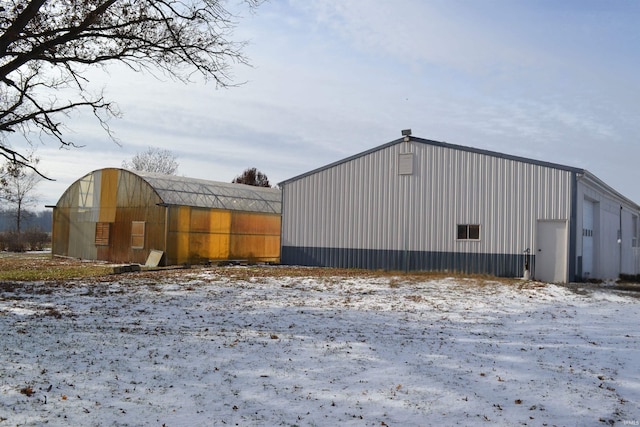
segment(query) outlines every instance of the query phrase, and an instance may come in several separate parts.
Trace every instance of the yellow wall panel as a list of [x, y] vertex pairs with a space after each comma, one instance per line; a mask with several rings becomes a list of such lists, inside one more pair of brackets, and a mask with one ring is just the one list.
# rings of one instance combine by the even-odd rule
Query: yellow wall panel
[[189, 240], [189, 248], [190, 258], [192, 263], [215, 260], [221, 260], [228, 259], [229, 255], [229, 234], [213, 233], [191, 233]]
[[170, 229], [171, 231], [180, 232], [190, 232], [191, 209], [190, 207], [182, 206], [171, 208], [170, 217], [171, 224]]
[[168, 238], [167, 259], [169, 263], [180, 264], [190, 262], [190, 230], [191, 208], [184, 206], [171, 206], [169, 210]]
[[228, 233], [231, 226], [231, 214], [229, 211], [192, 208], [191, 213], [191, 217], [190, 228], [192, 232], [221, 233]]
[[210, 235], [208, 252], [208, 256], [209, 260], [221, 260], [229, 258], [229, 243], [230, 239], [228, 234], [215, 233]]
[[117, 191], [119, 171], [116, 169], [103, 169], [101, 175], [99, 217], [98, 222], [114, 222], [116, 215], [116, 209]]
[[175, 258], [177, 264], [190, 263], [190, 237], [189, 233], [184, 232], [180, 232], [175, 234], [175, 241], [176, 245], [175, 250]]
[[206, 261], [209, 257], [208, 255], [209, 247], [209, 240], [210, 235], [206, 233], [191, 233], [189, 236], [189, 254], [190, 262], [195, 263], [199, 263], [204, 260]]
[[229, 211], [215, 210], [211, 210], [210, 213], [210, 226], [209, 230], [213, 233], [222, 233], [229, 234], [231, 227], [231, 214]]

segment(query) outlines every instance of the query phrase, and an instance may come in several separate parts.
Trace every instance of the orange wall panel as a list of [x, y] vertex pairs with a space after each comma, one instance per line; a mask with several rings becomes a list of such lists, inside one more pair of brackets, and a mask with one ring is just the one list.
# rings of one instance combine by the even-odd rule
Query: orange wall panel
[[251, 234], [274, 235], [280, 235], [281, 229], [281, 219], [280, 215], [240, 212], [235, 212], [232, 214], [231, 233], [234, 234]]
[[230, 254], [231, 259], [261, 260], [266, 261], [275, 261], [279, 260], [280, 254], [280, 236], [250, 235], [239, 235], [235, 234], [231, 235]]
[[205, 209], [191, 208], [190, 215], [189, 230], [193, 232], [202, 232], [207, 233], [210, 229], [210, 211]]

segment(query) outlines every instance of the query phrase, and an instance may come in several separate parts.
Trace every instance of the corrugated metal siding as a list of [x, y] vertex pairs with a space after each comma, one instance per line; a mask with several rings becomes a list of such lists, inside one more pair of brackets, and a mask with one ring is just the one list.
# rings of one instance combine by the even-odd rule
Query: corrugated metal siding
[[[402, 251], [425, 253], [521, 254], [526, 247], [533, 248], [536, 219], [568, 219], [571, 215], [571, 171], [473, 152], [414, 142], [400, 142], [283, 184], [283, 222], [282, 247], [315, 248], [331, 248]], [[456, 239], [456, 224], [481, 224], [481, 241], [461, 241]], [[408, 152], [415, 153], [414, 175], [398, 175], [398, 155]], [[282, 262], [288, 262], [284, 253]]]
[[[406, 271], [419, 270], [456, 271], [468, 273], [490, 274], [500, 276], [513, 277], [521, 275], [524, 270], [524, 256], [515, 254], [486, 254], [464, 253], [426, 252], [366, 249], [297, 247], [285, 246], [282, 251], [283, 262], [310, 266], [329, 266], [342, 268], [382, 269], [389, 270]], [[532, 258], [532, 265], [536, 262]]]
[[[627, 274], [638, 274], [636, 256], [637, 248], [633, 246], [633, 234], [634, 230], [633, 221], [634, 216], [639, 216], [638, 206], [624, 198], [603, 188], [591, 178], [584, 176], [578, 182], [578, 204], [577, 209], [581, 214], [584, 209], [585, 199], [592, 204], [593, 214], [593, 234], [592, 243], [593, 261], [591, 278], [608, 279], [616, 279], [620, 273]], [[583, 245], [582, 230], [584, 226], [582, 216], [578, 214], [577, 257], [583, 256]], [[618, 233], [622, 224], [621, 241], [618, 244]]]

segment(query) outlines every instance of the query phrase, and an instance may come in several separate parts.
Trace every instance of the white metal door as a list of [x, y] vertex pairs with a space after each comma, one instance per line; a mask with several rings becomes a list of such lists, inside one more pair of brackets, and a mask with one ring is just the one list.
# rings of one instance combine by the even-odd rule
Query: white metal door
[[567, 221], [538, 220], [537, 225], [537, 241], [535, 265], [535, 277], [537, 280], [554, 283], [561, 283], [567, 281]]
[[593, 236], [594, 232], [594, 203], [588, 200], [583, 200], [583, 219], [582, 242], [582, 278], [587, 279], [593, 275], [594, 244], [594, 240]]

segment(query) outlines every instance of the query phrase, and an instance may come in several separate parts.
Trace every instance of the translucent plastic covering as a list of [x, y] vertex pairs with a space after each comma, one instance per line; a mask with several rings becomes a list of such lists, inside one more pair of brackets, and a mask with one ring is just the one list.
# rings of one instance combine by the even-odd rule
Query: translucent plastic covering
[[281, 213], [281, 191], [277, 189], [238, 184], [226, 183], [190, 178], [170, 175], [166, 175], [136, 171], [130, 171], [146, 181], [158, 194], [165, 204], [172, 205], [180, 205], [252, 212]]

